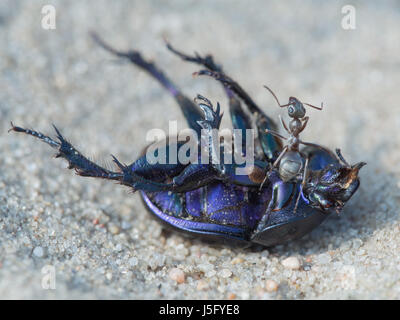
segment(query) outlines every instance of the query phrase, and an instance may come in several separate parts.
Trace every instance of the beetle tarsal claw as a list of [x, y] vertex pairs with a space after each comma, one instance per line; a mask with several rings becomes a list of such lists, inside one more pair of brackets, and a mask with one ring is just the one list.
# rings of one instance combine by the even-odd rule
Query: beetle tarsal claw
[[342, 201], [338, 200], [336, 200], [335, 206], [335, 210], [338, 215], [340, 214], [343, 208], [344, 204]]
[[123, 164], [113, 155], [110, 156], [113, 158], [113, 162], [114, 162], [123, 174], [124, 170], [126, 170], [127, 166]]

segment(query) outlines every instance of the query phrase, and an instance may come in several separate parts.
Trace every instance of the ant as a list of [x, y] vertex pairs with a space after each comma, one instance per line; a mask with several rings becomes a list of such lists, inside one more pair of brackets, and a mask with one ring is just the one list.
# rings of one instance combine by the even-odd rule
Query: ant
[[[285, 137], [274, 131], [266, 129], [266, 132], [287, 141], [287, 144], [286, 144], [278, 157], [272, 165], [270, 171], [279, 165], [279, 177], [285, 182], [300, 178], [302, 182], [301, 185], [303, 189], [308, 175], [308, 171], [307, 169], [309, 161], [308, 157], [305, 157], [299, 150], [299, 144], [315, 146], [315, 144], [304, 142], [299, 139], [299, 135], [305, 128], [308, 122], [309, 118], [306, 113], [305, 105], [309, 106], [318, 110], [323, 110], [323, 102], [320, 107], [319, 107], [306, 103], [304, 103], [294, 97], [290, 97], [288, 104], [281, 105], [277, 97], [269, 87], [264, 86], [272, 95], [278, 104], [279, 107], [288, 107], [288, 115], [292, 118], [288, 127], [280, 115], [278, 116], [283, 127], [289, 135], [289, 137]], [[300, 191], [295, 205], [294, 212], [296, 212], [301, 192]], [[267, 174], [261, 187], [267, 178]]]

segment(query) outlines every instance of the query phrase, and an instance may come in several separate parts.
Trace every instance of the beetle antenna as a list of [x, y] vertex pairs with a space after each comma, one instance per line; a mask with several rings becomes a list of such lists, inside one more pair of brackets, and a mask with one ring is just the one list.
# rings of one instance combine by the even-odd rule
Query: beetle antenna
[[336, 151], [336, 153], [339, 158], [347, 167], [351, 167], [347, 161], [346, 161], [341, 153], [341, 150], [337, 148], [335, 151]]

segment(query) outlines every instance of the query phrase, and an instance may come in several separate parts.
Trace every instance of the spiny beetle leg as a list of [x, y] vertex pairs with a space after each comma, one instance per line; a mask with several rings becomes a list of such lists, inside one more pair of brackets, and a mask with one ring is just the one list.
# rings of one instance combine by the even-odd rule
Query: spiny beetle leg
[[274, 137], [270, 134], [265, 132], [266, 129], [272, 130], [276, 130], [276, 125], [273, 120], [266, 115], [256, 104], [246, 92], [239, 84], [222, 72], [216, 71], [205, 70], [201, 70], [194, 74], [201, 75], [207, 75], [219, 81], [234, 92], [244, 101], [247, 106], [249, 111], [256, 117], [256, 124], [258, 132], [259, 139], [261, 143], [262, 148], [266, 158], [271, 162], [273, 162], [279, 154], [279, 153], [282, 148], [282, 144], [279, 138]]
[[[150, 192], [156, 192], [169, 191], [179, 193], [190, 191], [198, 188], [207, 184], [211, 181], [217, 179], [217, 174], [210, 165], [192, 164], [188, 165], [176, 176], [172, 179], [172, 182], [167, 183], [155, 181], [144, 177], [132, 171], [132, 166], [127, 166], [122, 164], [113, 156], [114, 161], [120, 169], [123, 174], [123, 177], [120, 182], [122, 184], [133, 188], [134, 191], [139, 190]], [[168, 169], [168, 165], [166, 165], [164, 175], [168, 176], [170, 172]], [[151, 171], [152, 168], [150, 164], [146, 169]]]
[[150, 62], [143, 58], [139, 51], [133, 50], [125, 51], [127, 52], [116, 50], [105, 42], [95, 33], [91, 33], [92, 37], [96, 43], [109, 52], [121, 58], [127, 59], [135, 65], [148, 73], [160, 83], [176, 100], [190, 127], [200, 135], [200, 131], [201, 129], [197, 123], [197, 121], [201, 119], [202, 115], [201, 112], [193, 102], [183, 94], [173, 82], [152, 62]]
[[222, 66], [215, 63], [213, 59], [212, 55], [207, 55], [204, 57], [200, 56], [196, 51], [193, 56], [191, 56], [183, 53], [174, 48], [169, 42], [165, 40], [168, 51], [169, 50], [173, 53], [180, 57], [182, 60], [202, 65], [208, 69], [214, 71], [222, 71]]
[[[57, 141], [37, 131], [16, 126], [12, 122], [9, 131], [11, 131], [28, 134], [48, 144], [58, 151], [56, 158], [63, 158], [67, 160], [69, 169], [75, 169], [76, 174], [81, 176], [99, 178], [117, 181], [121, 184], [132, 188], [135, 190], [141, 190], [153, 192], [160, 191], [169, 191], [182, 192], [193, 189], [198, 187], [199, 179], [193, 179], [193, 177], [201, 178], [207, 182], [216, 175], [212, 172], [208, 172], [208, 178], [205, 167], [191, 165], [185, 168], [182, 173], [175, 178], [173, 183], [163, 183], [150, 180], [143, 177], [137, 174], [132, 171], [132, 166], [128, 166], [121, 163], [116, 157], [112, 156], [114, 162], [119, 169], [119, 172], [113, 172], [96, 164], [85, 157], [63, 137], [59, 130], [54, 126], [57, 136]], [[196, 181], [196, 185], [194, 185], [193, 181]], [[166, 174], [169, 172], [166, 170]]]
[[39, 139], [52, 147], [58, 151], [55, 157], [57, 158], [61, 157], [67, 160], [69, 169], [75, 169], [76, 174], [82, 176], [107, 179], [112, 180], [120, 180], [122, 176], [121, 173], [113, 172], [98, 165], [85, 157], [63, 137], [57, 127], [53, 125], [56, 132], [58, 141], [55, 140], [37, 131], [16, 126], [11, 121], [11, 127], [9, 131], [24, 133]]
[[[236, 96], [232, 90], [228, 87], [222, 84], [225, 91], [228, 97], [229, 101], [230, 111], [232, 124], [234, 129], [241, 129], [241, 137], [242, 153], [245, 154], [246, 142], [246, 129], [252, 129], [251, 121], [249, 117], [245, 112], [242, 107], [240, 101]], [[166, 41], [167, 48], [173, 53], [180, 57], [184, 61], [195, 63], [203, 66], [211, 71], [222, 72], [222, 66], [214, 62], [213, 55], [207, 55], [204, 57], [200, 56], [198, 53], [194, 53], [194, 57], [181, 52], [174, 48], [170, 43]]]

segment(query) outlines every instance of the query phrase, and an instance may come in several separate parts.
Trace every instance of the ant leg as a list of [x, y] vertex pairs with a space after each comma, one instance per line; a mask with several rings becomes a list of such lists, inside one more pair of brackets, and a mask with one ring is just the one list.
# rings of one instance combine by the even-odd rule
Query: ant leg
[[304, 121], [300, 129], [299, 133], [303, 131], [305, 128], [308, 122], [309, 118], [308, 116], [307, 116], [303, 118]]
[[282, 125], [288, 134], [290, 135], [291, 133], [288, 128], [286, 124], [280, 114], [279, 117], [279, 118]]
[[271, 168], [271, 169], [276, 167], [282, 158], [288, 150], [288, 146], [285, 146], [284, 148], [277, 159], [276, 159]]
[[196, 121], [201, 120], [202, 116], [201, 112], [197, 106], [193, 103], [191, 99], [187, 98], [167, 76], [160, 70], [159, 70], [155, 64], [144, 59], [139, 51], [132, 50], [124, 52], [115, 49], [106, 43], [96, 34], [92, 33], [92, 38], [96, 43], [109, 52], [121, 58], [128, 59], [132, 63], [147, 72], [159, 82], [175, 99], [179, 105], [190, 127], [196, 131], [200, 135], [201, 128]]
[[284, 140], [287, 140], [287, 138], [274, 131], [267, 129], [265, 129], [265, 132], [277, 137], [278, 137]]
[[27, 134], [39, 139], [58, 151], [55, 157], [57, 158], [61, 157], [67, 160], [69, 169], [74, 169], [77, 175], [88, 177], [101, 178], [111, 180], [121, 181], [122, 174], [118, 172], [113, 172], [96, 164], [85, 157], [63, 137], [58, 129], [53, 125], [54, 128], [57, 134], [58, 142], [49, 137], [37, 131], [32, 130], [19, 127], [11, 123], [11, 127], [9, 131], [19, 132]]
[[[279, 163], [282, 158], [286, 153], [287, 152], [289, 147], [287, 146], [285, 146], [278, 157], [275, 161], [270, 168], [269, 172], [271, 172], [273, 168], [275, 168]], [[259, 188], [259, 190], [261, 190], [264, 184], [268, 178], [268, 174], [267, 173], [264, 179]]]
[[304, 145], [312, 147], [318, 149], [322, 149], [324, 148], [316, 144], [312, 143], [306, 142], [299, 140], [299, 143]]

